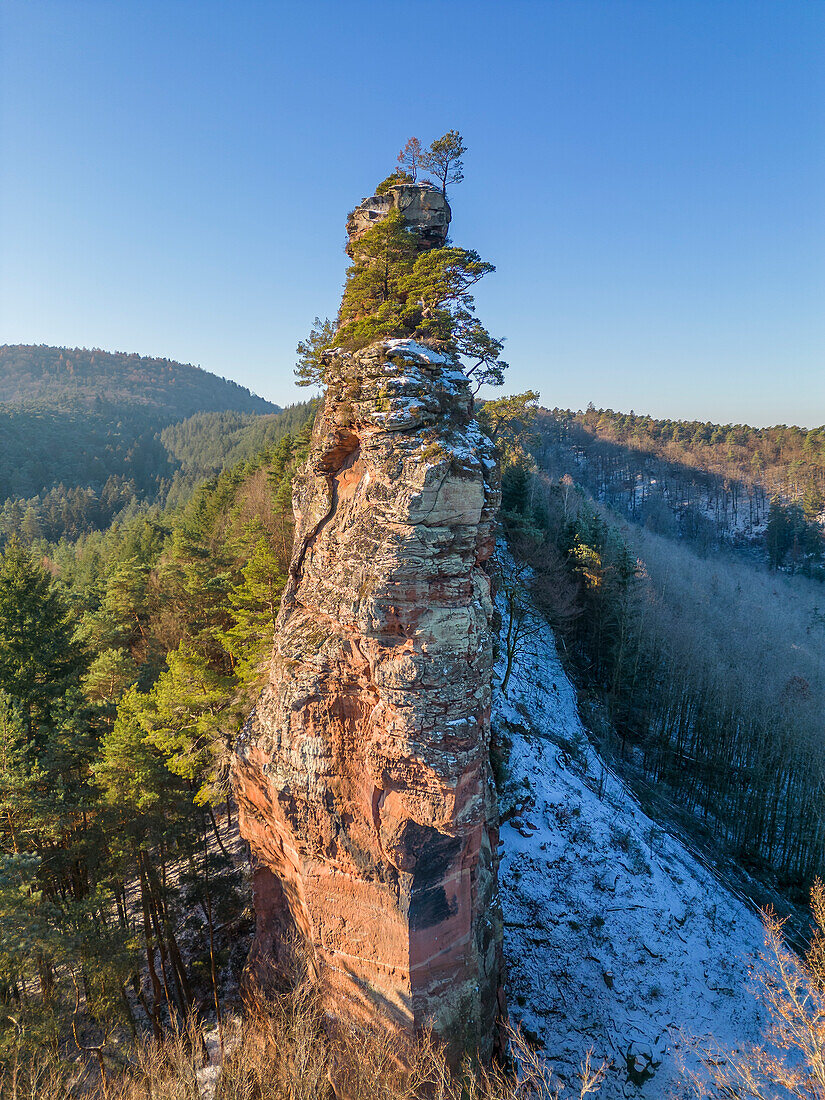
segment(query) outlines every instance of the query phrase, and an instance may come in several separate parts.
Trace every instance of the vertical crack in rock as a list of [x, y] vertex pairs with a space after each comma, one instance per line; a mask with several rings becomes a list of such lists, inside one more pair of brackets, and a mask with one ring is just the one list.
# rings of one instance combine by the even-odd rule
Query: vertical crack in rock
[[327, 394], [317, 416], [309, 458], [294, 482], [297, 529], [289, 589], [278, 618], [269, 682], [235, 747], [234, 780], [243, 834], [250, 843], [255, 864], [256, 938], [249, 966], [254, 975], [279, 964], [285, 940], [296, 932], [304, 942], [329, 1015], [344, 1021], [363, 1020], [411, 1037], [430, 1025], [456, 1055], [468, 1044], [489, 1056], [499, 1012], [502, 928], [497, 883], [498, 818], [489, 761], [492, 655], [490, 583], [482, 565], [492, 552], [499, 491], [492, 446], [475, 425], [467, 380], [454, 362], [411, 340], [384, 340], [355, 353], [333, 352], [327, 368]]

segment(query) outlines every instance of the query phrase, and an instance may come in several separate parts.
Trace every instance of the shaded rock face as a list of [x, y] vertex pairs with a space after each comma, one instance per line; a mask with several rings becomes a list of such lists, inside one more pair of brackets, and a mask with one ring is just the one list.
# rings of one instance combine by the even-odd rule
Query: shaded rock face
[[355, 353], [334, 352], [327, 370], [328, 390], [316, 422], [310, 456], [295, 484], [296, 539], [289, 583], [277, 624], [270, 680], [235, 749], [234, 780], [243, 832], [255, 859], [256, 940], [250, 967], [277, 961], [286, 936], [299, 934], [330, 1015], [342, 1021], [361, 1019], [409, 1036], [430, 1024], [456, 1055], [467, 1041], [488, 1055], [493, 1043], [501, 978], [501, 921], [496, 872], [497, 813], [489, 760], [492, 651], [490, 583], [482, 565], [492, 552], [499, 495], [495, 460], [474, 420], [467, 380], [451, 361], [410, 340], [386, 340]]
[[357, 240], [374, 225], [382, 220], [395, 208], [400, 212], [408, 226], [417, 231], [420, 247], [424, 249], [443, 246], [446, 239], [451, 218], [451, 211], [446, 198], [439, 189], [427, 184], [400, 184], [391, 188], [386, 194], [373, 196], [364, 200], [350, 214], [347, 220], [348, 245], [346, 249], [351, 258], [355, 255]]

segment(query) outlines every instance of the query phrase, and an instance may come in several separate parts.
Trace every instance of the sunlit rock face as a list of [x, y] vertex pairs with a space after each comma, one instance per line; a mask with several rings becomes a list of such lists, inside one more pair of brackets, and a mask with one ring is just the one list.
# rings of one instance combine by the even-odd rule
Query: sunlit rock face
[[335, 352], [327, 368], [327, 394], [316, 421], [311, 452], [293, 490], [297, 527], [290, 582], [279, 614], [268, 686], [237, 743], [233, 776], [243, 832], [254, 854], [257, 935], [249, 968], [260, 973], [279, 959], [288, 935], [300, 935], [331, 1019], [363, 1019], [409, 1037], [430, 1024], [455, 1053], [468, 1042], [488, 1054], [493, 1044], [501, 984], [501, 922], [496, 873], [498, 820], [489, 761], [492, 652], [490, 583], [482, 565], [492, 552], [499, 488], [492, 448], [475, 423], [467, 380], [452, 361], [410, 340], [384, 340], [356, 353]]
[[357, 241], [374, 225], [382, 220], [394, 209], [399, 211], [408, 227], [415, 229], [421, 249], [440, 247], [445, 243], [451, 218], [451, 211], [446, 198], [439, 189], [428, 184], [397, 184], [385, 194], [366, 198], [350, 214], [347, 221], [348, 242], [347, 251], [352, 258], [357, 251]]

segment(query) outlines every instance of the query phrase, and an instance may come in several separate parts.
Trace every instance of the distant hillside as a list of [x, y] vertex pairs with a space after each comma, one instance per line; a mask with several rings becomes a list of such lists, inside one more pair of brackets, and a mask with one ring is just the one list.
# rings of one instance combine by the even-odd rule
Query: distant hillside
[[39, 346], [4, 346], [0, 348], [0, 541], [14, 533], [30, 544], [40, 538], [52, 540], [107, 526], [124, 508], [185, 499], [196, 484], [228, 466], [250, 458], [290, 432], [298, 431], [312, 411], [309, 403], [282, 410], [240, 386], [190, 365], [126, 354]]
[[0, 403], [25, 407], [31, 404], [47, 407], [53, 413], [128, 405], [155, 412], [169, 423], [203, 411], [234, 411], [252, 413], [270, 413], [279, 411], [279, 407], [253, 394], [246, 388], [196, 367], [164, 359], [143, 357], [133, 353], [107, 352], [99, 350], [58, 348], [41, 345], [2, 345], [0, 349]]
[[177, 469], [167, 496], [167, 503], [177, 503], [186, 498], [199, 483], [241, 463], [250, 461], [279, 442], [286, 435], [298, 436], [315, 412], [318, 403], [310, 401], [289, 406], [276, 414], [258, 415], [233, 412], [200, 413], [164, 429], [158, 436], [169, 460]]
[[584, 412], [556, 409], [538, 414], [539, 454], [545, 467], [557, 476], [570, 475], [603, 503], [661, 535], [686, 539], [706, 550], [713, 546], [733, 547], [764, 555], [771, 567], [805, 571], [825, 580], [825, 426], [811, 429], [782, 425], [765, 428], [736, 425], [664, 420], [591, 407]]

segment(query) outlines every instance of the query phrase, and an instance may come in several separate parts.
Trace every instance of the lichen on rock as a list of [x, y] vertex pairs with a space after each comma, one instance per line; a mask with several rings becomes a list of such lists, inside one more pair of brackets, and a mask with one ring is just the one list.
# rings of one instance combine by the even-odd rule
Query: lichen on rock
[[475, 425], [467, 379], [452, 361], [411, 340], [386, 340], [355, 353], [334, 352], [329, 359], [326, 396], [315, 425], [311, 453], [295, 484], [296, 538], [289, 584], [278, 620], [269, 683], [236, 745], [234, 776], [243, 832], [255, 856], [257, 934], [251, 967], [278, 960], [279, 943], [296, 932], [302, 937], [329, 1013], [342, 1020], [361, 1019], [410, 1036], [428, 1025], [456, 1047], [460, 1037], [488, 1054], [493, 1041], [501, 978], [501, 922], [496, 875], [497, 813], [489, 761], [492, 655], [490, 583], [482, 565], [492, 552], [499, 491], [491, 446]]

